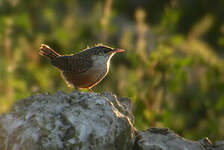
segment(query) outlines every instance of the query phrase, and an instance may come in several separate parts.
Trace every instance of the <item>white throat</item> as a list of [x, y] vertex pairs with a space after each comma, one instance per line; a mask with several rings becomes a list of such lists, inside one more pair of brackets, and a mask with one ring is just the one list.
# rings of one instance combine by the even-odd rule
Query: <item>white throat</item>
[[94, 64], [95, 67], [101, 69], [99, 70], [104, 69], [102, 70], [106, 69], [106, 72], [108, 72], [110, 65], [110, 61], [112, 57], [115, 53], [110, 54], [112, 55], [100, 56], [94, 56], [92, 57]]
[[110, 61], [112, 57], [115, 53], [113, 53], [107, 57], [107, 63], [106, 61], [107, 68], [107, 72], [109, 69], [110, 65]]

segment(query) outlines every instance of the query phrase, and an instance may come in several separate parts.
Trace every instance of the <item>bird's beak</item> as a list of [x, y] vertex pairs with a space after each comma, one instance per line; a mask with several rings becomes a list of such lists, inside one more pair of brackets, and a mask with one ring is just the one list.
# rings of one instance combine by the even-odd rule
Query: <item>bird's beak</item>
[[117, 49], [113, 51], [116, 53], [120, 53], [126, 51], [122, 49]]

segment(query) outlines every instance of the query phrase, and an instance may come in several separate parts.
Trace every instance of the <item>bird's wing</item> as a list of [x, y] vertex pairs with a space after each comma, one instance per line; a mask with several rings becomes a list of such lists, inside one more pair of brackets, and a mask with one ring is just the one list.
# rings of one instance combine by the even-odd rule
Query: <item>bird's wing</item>
[[81, 53], [78, 55], [64, 56], [57, 57], [56, 59], [52, 60], [52, 64], [57, 67], [63, 71], [67, 72], [80, 73], [86, 72], [93, 64], [92, 60], [90, 55], [86, 54], [88, 55], [82, 55]]

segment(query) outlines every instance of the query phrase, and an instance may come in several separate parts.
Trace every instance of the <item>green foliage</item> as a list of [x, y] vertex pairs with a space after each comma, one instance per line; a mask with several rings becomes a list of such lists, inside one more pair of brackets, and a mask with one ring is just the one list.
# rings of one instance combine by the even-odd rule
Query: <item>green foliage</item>
[[62, 54], [74, 53], [89, 46], [93, 46], [97, 43], [103, 43], [115, 47], [126, 49], [126, 52], [113, 58], [111, 67], [108, 76], [97, 86], [93, 90], [97, 92], [108, 90], [116, 93], [120, 96], [130, 97], [133, 102], [133, 109], [135, 116], [135, 126], [140, 129], [146, 129], [153, 126], [160, 127], [168, 127], [189, 139], [197, 139], [208, 136], [215, 140], [224, 138], [224, 70], [223, 52], [224, 44], [224, 25], [220, 14], [223, 10], [224, 3], [220, 0], [212, 5], [201, 5], [204, 1], [200, 0], [194, 5], [189, 0], [155, 1], [114, 1], [110, 0], [100, 1], [67, 1], [51, 0], [43, 2], [18, 0], [13, 1], [7, 0], [0, 3], [0, 113], [6, 112], [16, 100], [41, 92], [55, 92], [60, 89], [71, 93], [72, 89], [67, 88], [57, 69], [51, 66], [50, 62], [38, 55], [39, 44], [46, 43]]

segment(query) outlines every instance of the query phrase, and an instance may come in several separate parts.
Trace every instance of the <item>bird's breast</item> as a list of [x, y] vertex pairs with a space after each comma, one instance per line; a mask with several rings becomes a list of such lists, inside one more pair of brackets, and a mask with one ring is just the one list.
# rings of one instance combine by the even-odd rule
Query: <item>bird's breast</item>
[[90, 88], [92, 87], [101, 81], [106, 75], [108, 73], [110, 62], [105, 59], [105, 57], [98, 56], [96, 57], [93, 56], [92, 58], [93, 62], [93, 65], [85, 72], [78, 74], [73, 74], [70, 72], [66, 73], [66, 72], [63, 73], [68, 82], [69, 82], [76, 85], [79, 88]]

